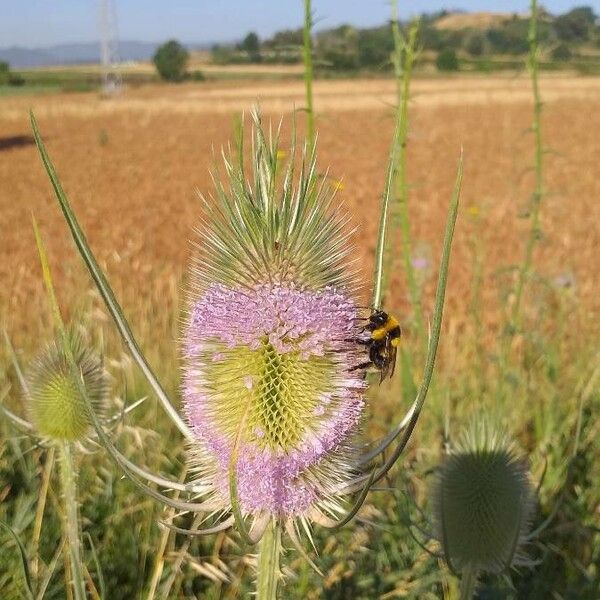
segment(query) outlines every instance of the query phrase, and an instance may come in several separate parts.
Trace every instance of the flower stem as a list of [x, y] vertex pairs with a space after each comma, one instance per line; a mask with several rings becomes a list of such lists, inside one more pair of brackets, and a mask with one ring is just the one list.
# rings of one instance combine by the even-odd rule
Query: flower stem
[[460, 588], [460, 600], [471, 600], [474, 596], [477, 587], [478, 577], [477, 572], [471, 569], [467, 569], [463, 574], [461, 579]]
[[38, 575], [39, 559], [39, 542], [41, 534], [42, 525], [49, 485], [54, 463], [55, 447], [50, 447], [46, 457], [36, 511], [31, 544], [32, 563], [31, 568], [33, 576], [37, 579]]
[[531, 13], [528, 36], [529, 48], [528, 66], [530, 72], [534, 102], [534, 108], [532, 128], [534, 134], [535, 144], [534, 161], [535, 183], [531, 213], [531, 227], [525, 250], [523, 261], [521, 266], [515, 291], [515, 297], [511, 317], [511, 332], [514, 333], [520, 326], [520, 313], [523, 289], [532, 266], [533, 250], [540, 237], [540, 207], [543, 194], [543, 149], [541, 127], [541, 121], [542, 103], [539, 89], [538, 72], [539, 57], [538, 52], [538, 9], [537, 0], [531, 0]]
[[82, 565], [80, 549], [78, 512], [76, 493], [76, 476], [73, 462], [71, 446], [69, 442], [64, 442], [59, 446], [60, 462], [60, 476], [64, 505], [65, 521], [65, 532], [68, 542], [69, 562], [74, 596], [75, 600], [85, 600], [86, 596], [84, 575]]
[[267, 527], [260, 543], [258, 559], [257, 593], [256, 595], [258, 600], [276, 600], [277, 596], [277, 586], [279, 575], [279, 558], [281, 551], [281, 530], [280, 525], [276, 520], [272, 520]]
[[[407, 161], [406, 150], [408, 135], [408, 105], [413, 65], [416, 57], [416, 47], [419, 24], [418, 20], [413, 21], [409, 29], [408, 37], [404, 38], [400, 30], [398, 22], [398, 9], [397, 0], [392, 3], [392, 29], [394, 41], [394, 52], [393, 59], [397, 85], [397, 95], [398, 99], [397, 116], [399, 124], [399, 140], [396, 169], [397, 199], [392, 206], [392, 228], [400, 230], [402, 238], [401, 255], [406, 273], [409, 295], [414, 315], [416, 329], [419, 337], [426, 349], [427, 338], [423, 323], [421, 296], [412, 263], [412, 248], [410, 222], [408, 207]], [[388, 265], [388, 274], [391, 269], [392, 265]]]
[[312, 18], [311, 0], [304, 0], [304, 5], [305, 11], [304, 18], [303, 41], [303, 49], [304, 71], [307, 119], [307, 138], [309, 142], [311, 151], [314, 149], [315, 141], [315, 133], [312, 84], [313, 74], [311, 40]]

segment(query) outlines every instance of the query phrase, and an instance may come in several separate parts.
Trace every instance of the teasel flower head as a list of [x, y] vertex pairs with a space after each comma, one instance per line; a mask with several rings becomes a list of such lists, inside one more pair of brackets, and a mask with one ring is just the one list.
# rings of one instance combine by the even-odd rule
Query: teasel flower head
[[475, 420], [465, 431], [440, 468], [433, 495], [436, 531], [447, 563], [454, 572], [463, 574], [497, 573], [529, 562], [523, 551], [530, 527], [534, 500], [534, 494], [526, 462], [518, 455], [513, 444], [504, 431], [493, 426], [485, 419]]
[[[31, 421], [40, 436], [49, 440], [74, 442], [83, 440], [90, 432], [90, 420], [85, 403], [79, 392], [77, 383], [74, 379], [61, 341], [55, 340], [46, 347], [30, 365], [26, 378], [26, 399]], [[71, 331], [68, 336], [74, 359], [93, 408], [98, 415], [104, 415], [108, 394], [108, 377], [101, 360], [86, 344], [79, 333]]]
[[245, 515], [282, 518], [309, 517], [317, 511], [333, 514], [340, 510], [335, 491], [353, 474], [353, 446], [364, 405], [364, 373], [351, 368], [361, 362], [361, 351], [353, 340], [359, 333], [355, 275], [349, 268], [350, 251], [345, 218], [331, 204], [330, 186], [318, 177], [313, 156], [307, 156], [306, 146], [297, 164], [293, 146], [287, 166], [280, 174], [276, 134], [265, 135], [258, 116], [254, 114], [252, 184], [246, 181], [243, 165], [234, 166], [226, 157], [227, 189], [216, 180], [216, 197], [205, 200], [207, 216], [200, 231], [203, 251], [193, 264], [189, 314], [184, 335], [184, 402], [188, 423], [196, 439], [190, 448], [197, 470], [197, 483], [204, 483], [213, 496], [215, 507], [230, 507], [230, 472], [233, 468], [240, 508]]

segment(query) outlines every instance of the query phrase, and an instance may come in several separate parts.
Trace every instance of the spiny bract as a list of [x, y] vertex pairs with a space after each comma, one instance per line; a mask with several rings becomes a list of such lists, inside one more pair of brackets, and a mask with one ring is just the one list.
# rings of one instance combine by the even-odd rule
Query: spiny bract
[[[45, 348], [41, 354], [33, 361], [27, 376], [27, 403], [32, 422], [41, 436], [54, 440], [81, 441], [89, 431], [90, 423], [85, 403], [78, 390], [77, 382], [72, 377], [68, 361], [61, 343], [55, 340]], [[87, 347], [79, 334], [71, 332], [68, 336], [75, 361], [82, 378], [89, 398], [97, 414], [103, 414], [108, 390], [107, 376], [100, 359]]]
[[517, 454], [505, 435], [495, 430], [484, 420], [472, 424], [441, 467], [434, 492], [434, 505], [437, 534], [450, 568], [459, 573], [466, 571], [496, 573], [524, 562], [525, 558], [521, 553], [521, 547], [529, 527], [533, 500], [533, 493], [526, 464]]

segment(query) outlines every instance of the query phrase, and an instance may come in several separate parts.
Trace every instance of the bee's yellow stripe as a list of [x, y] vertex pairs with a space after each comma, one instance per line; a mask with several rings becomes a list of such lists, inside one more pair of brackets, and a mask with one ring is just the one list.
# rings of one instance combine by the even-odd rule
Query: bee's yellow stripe
[[384, 327], [389, 331], [398, 326], [399, 324], [398, 320], [394, 317], [390, 315]]
[[376, 341], [377, 341], [381, 340], [385, 338], [388, 332], [386, 326], [375, 329], [371, 334], [371, 338]]
[[398, 337], [391, 340], [391, 344], [393, 347], [397, 347], [399, 346], [401, 342], [401, 338]]

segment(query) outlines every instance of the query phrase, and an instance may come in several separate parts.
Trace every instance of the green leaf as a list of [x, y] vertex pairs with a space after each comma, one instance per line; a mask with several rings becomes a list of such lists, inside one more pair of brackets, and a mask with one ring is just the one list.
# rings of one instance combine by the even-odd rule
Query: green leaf
[[28, 599], [33, 600], [33, 595], [31, 579], [27, 558], [26, 551], [18, 536], [8, 524], [0, 520], [0, 527], [4, 529], [12, 536], [16, 543], [19, 554], [24, 582]]

